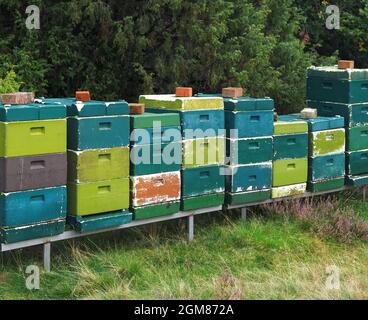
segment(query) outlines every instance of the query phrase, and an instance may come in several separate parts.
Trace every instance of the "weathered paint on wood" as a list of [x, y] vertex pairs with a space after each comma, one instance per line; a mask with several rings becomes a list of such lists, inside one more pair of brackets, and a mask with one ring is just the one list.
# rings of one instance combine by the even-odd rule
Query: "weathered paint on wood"
[[81, 150], [105, 148], [109, 148], [129, 146], [130, 125], [128, 116], [113, 116], [111, 117], [70, 118], [68, 118], [68, 149], [73, 150]]
[[341, 153], [343, 154], [327, 155], [328, 156], [314, 157], [309, 159], [309, 168], [308, 179], [310, 182], [324, 180], [341, 177], [345, 175], [345, 153]]
[[272, 197], [273, 199], [280, 198], [289, 197], [298, 195], [303, 194], [306, 192], [307, 185], [306, 183], [304, 184], [299, 184], [291, 185], [287, 186], [277, 187], [272, 188]]
[[345, 129], [337, 129], [333, 130], [329, 130], [313, 132], [309, 133], [309, 151], [311, 157], [316, 157], [326, 155], [344, 153], [346, 148], [345, 144], [346, 140], [345, 135]]
[[151, 110], [147, 109], [147, 112], [141, 115], [131, 115], [130, 120], [131, 126], [131, 130], [138, 129], [144, 129], [153, 128], [155, 124], [160, 123], [160, 127], [180, 127], [180, 116], [178, 113], [170, 111], [166, 112], [161, 112], [158, 114], [155, 110]]
[[345, 183], [345, 178], [343, 175], [343, 177], [332, 179], [315, 182], [308, 182], [308, 188], [307, 186], [308, 191], [313, 192], [322, 192], [327, 191], [340, 189], [340, 188], [344, 187]]
[[367, 150], [368, 148], [368, 125], [364, 126], [360, 126], [347, 129], [346, 128], [347, 140], [346, 150], [349, 151], [354, 151]]
[[350, 104], [345, 104], [328, 102], [314, 101], [308, 100], [307, 103], [309, 107], [316, 108], [320, 116], [330, 117], [339, 116], [343, 117], [345, 120], [345, 127], [364, 126], [368, 124], [368, 103]]
[[176, 143], [164, 144], [138, 145], [131, 146], [131, 150], [130, 159], [131, 159], [130, 168], [130, 172], [132, 176], [138, 176], [154, 174], [166, 172], [172, 172], [181, 170], [182, 158], [182, 146], [181, 142], [174, 142]]
[[171, 94], [167, 95], [146, 95], [140, 96], [139, 101], [140, 103], [144, 103], [147, 108], [160, 108], [174, 110], [192, 110], [215, 109], [224, 109], [224, 103], [222, 97], [177, 97], [174, 95]]
[[[285, 121], [279, 120], [274, 123], [274, 135], [278, 135], [276, 136], [282, 135], [299, 134], [303, 134], [308, 133], [308, 124], [306, 121], [302, 120], [296, 120], [292, 122], [288, 121]], [[282, 119], [283, 116], [279, 116], [279, 119]]]
[[226, 139], [227, 159], [229, 165], [260, 163], [265, 162], [272, 161], [273, 151], [273, 137], [263, 137], [261, 138], [232, 139]]
[[127, 102], [123, 100], [119, 101], [111, 102], [95, 101], [91, 100], [86, 102], [76, 101], [67, 106], [67, 113], [69, 117], [91, 117], [112, 116], [129, 115], [130, 113], [129, 107]]
[[274, 150], [273, 159], [276, 160], [288, 159], [297, 158], [303, 158], [308, 157], [308, 133], [303, 133], [301, 134], [292, 134], [278, 135], [273, 137], [274, 143]]
[[101, 149], [78, 151], [68, 150], [68, 181], [80, 183], [89, 182], [94, 182], [125, 178], [129, 178], [129, 161], [130, 151], [128, 147], [121, 147], [119, 148]]
[[346, 184], [350, 186], [358, 187], [367, 186], [368, 184], [368, 175], [357, 175], [355, 176], [347, 176], [346, 179]]
[[217, 164], [224, 164], [225, 160], [225, 137], [210, 137], [201, 139], [201, 138], [183, 141], [183, 167], [188, 168], [201, 166], [205, 166]]
[[60, 187], [8, 193], [2, 193], [0, 196], [0, 227], [15, 227], [25, 225], [29, 225], [46, 221], [58, 219], [66, 217], [66, 209], [67, 205], [66, 198], [66, 186]]
[[181, 210], [184, 211], [189, 211], [207, 208], [219, 206], [223, 205], [225, 201], [225, 194], [223, 193], [214, 193], [216, 194], [211, 194], [192, 197], [184, 198], [181, 201]]
[[31, 121], [41, 120], [62, 119], [66, 118], [66, 105], [44, 104], [45, 105], [33, 103], [26, 105], [0, 105], [0, 121], [5, 122]]
[[273, 162], [273, 186], [278, 187], [299, 184], [307, 182], [308, 174], [308, 158], [302, 158], [298, 159], [277, 160]]
[[27, 156], [43, 154], [58, 153], [66, 153], [66, 119], [61, 119], [59, 120], [32, 121], [12, 122], [0, 122], [0, 157], [8, 157]]
[[162, 173], [157, 174], [142, 176], [135, 177], [131, 177], [131, 182], [132, 204], [133, 207], [138, 207], [168, 202], [172, 202], [180, 199], [181, 191], [181, 175], [180, 171], [176, 172]]
[[81, 183], [77, 184], [73, 183], [68, 184], [68, 215], [83, 216], [93, 215], [98, 213], [111, 212], [129, 208], [129, 181], [128, 177], [123, 179], [117, 179], [105, 181], [86, 183]]
[[346, 170], [348, 175], [358, 175], [367, 174], [368, 172], [368, 150], [364, 150], [360, 151], [348, 152], [346, 154], [347, 160], [346, 162], [347, 166]]
[[[225, 121], [227, 132], [227, 137], [232, 138], [246, 138], [255, 137], [272, 136], [274, 131], [274, 115], [273, 111], [242, 112], [234, 111], [225, 111]], [[237, 137], [232, 136], [231, 130], [237, 129]]]
[[243, 204], [260, 202], [265, 201], [271, 199], [271, 189], [264, 189], [266, 190], [252, 191], [248, 192], [232, 193], [227, 193], [226, 195], [226, 199], [225, 201], [227, 205], [239, 205]]
[[73, 216], [69, 216], [67, 220], [68, 224], [72, 226], [77, 232], [85, 233], [100, 230], [113, 228], [132, 222], [133, 215], [127, 210], [121, 210], [123, 211], [118, 211], [110, 213], [104, 214], [100, 214], [84, 217]]
[[55, 236], [60, 234], [64, 232], [65, 228], [65, 219], [60, 219], [36, 224], [13, 228], [0, 228], [1, 242], [7, 244], [15, 243], [23, 241]]
[[51, 154], [36, 156], [0, 158], [0, 192], [12, 192], [54, 187], [66, 185], [67, 181], [67, 158], [66, 153], [58, 153], [56, 154]]
[[194, 168], [182, 169], [182, 197], [184, 198], [208, 194], [217, 193], [221, 193], [225, 191], [225, 186], [224, 167], [217, 165], [211, 166]]
[[178, 213], [180, 210], [180, 201], [177, 201], [173, 202], [169, 202], [156, 205], [150, 205], [139, 207], [133, 207], [132, 209], [133, 215], [133, 219], [136, 220], [143, 220], [153, 218], [170, 215]]
[[331, 79], [320, 77], [308, 77], [307, 82], [307, 94], [308, 100], [327, 101], [331, 102], [346, 103], [359, 103], [368, 101], [368, 80], [339, 80]]
[[248, 165], [230, 166], [228, 167], [230, 175], [225, 176], [226, 182], [226, 191], [232, 193], [261, 190], [264, 189], [270, 189], [272, 181], [272, 162], [267, 162], [265, 163]]

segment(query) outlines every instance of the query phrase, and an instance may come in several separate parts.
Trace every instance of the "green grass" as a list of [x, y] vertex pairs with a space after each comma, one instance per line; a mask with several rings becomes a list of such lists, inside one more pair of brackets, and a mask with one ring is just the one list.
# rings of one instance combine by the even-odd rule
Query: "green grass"
[[[3, 254], [0, 261], [0, 298], [5, 299], [368, 299], [368, 243], [358, 238], [348, 241], [328, 233], [316, 232], [316, 222], [311, 223], [292, 215], [279, 215], [258, 210], [245, 222], [241, 221], [237, 212], [200, 217], [196, 218], [195, 242], [189, 244], [185, 238], [186, 229], [184, 221], [161, 224], [152, 228], [142, 228], [53, 245], [53, 269], [51, 274], [41, 273], [41, 290], [31, 292], [25, 288], [26, 266], [41, 263], [41, 247]], [[353, 209], [357, 216], [367, 219], [368, 204], [363, 204], [357, 195], [347, 195], [337, 202], [340, 209]], [[341, 290], [328, 290], [325, 284], [327, 277], [326, 268], [335, 264], [341, 271]]]

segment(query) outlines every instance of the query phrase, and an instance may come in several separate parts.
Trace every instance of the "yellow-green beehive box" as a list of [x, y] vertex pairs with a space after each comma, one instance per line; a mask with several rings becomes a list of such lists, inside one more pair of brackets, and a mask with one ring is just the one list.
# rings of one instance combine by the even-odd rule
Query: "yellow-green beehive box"
[[120, 147], [118, 148], [98, 149], [92, 150], [78, 151], [68, 150], [68, 181], [80, 183], [83, 182], [93, 182], [110, 180], [114, 179], [129, 178], [129, 169], [130, 165], [129, 160], [129, 147]]
[[129, 178], [122, 179], [116, 179], [108, 181], [104, 181], [87, 183], [78, 183], [80, 184], [72, 183], [68, 184], [68, 214], [75, 216], [86, 216], [100, 213], [117, 211], [129, 208], [130, 199], [129, 190]]
[[179, 110], [183, 111], [188, 110], [197, 110], [220, 109], [224, 110], [224, 101], [222, 97], [178, 97], [175, 95], [169, 94], [164, 95], [144, 95], [140, 96], [139, 101], [144, 104], [146, 108], [159, 109]]
[[225, 137], [210, 137], [208, 138], [202, 138], [187, 140], [183, 141], [183, 167], [188, 168], [204, 166], [213, 165], [220, 164], [218, 165], [223, 165], [225, 161]]
[[59, 120], [28, 121], [16, 122], [0, 122], [0, 157], [8, 157], [27, 156], [56, 153], [65, 153], [66, 151], [67, 136], [66, 121], [64, 118]]

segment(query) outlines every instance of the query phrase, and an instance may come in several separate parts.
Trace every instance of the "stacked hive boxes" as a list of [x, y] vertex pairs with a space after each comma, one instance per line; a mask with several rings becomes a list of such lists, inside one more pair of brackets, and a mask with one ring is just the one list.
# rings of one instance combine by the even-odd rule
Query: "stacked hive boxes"
[[282, 116], [275, 122], [274, 137], [273, 171], [273, 179], [272, 198], [280, 198], [305, 193], [307, 187], [308, 169], [308, 124], [304, 121], [287, 122], [282, 120], [286, 119]]
[[180, 178], [181, 158], [181, 147], [180, 124], [179, 115], [174, 113], [161, 114], [145, 113], [144, 114], [131, 116], [131, 197], [131, 207], [135, 220], [140, 220], [173, 214], [180, 211], [181, 177]]
[[159, 113], [171, 112], [175, 112], [180, 115], [183, 143], [183, 155], [181, 176], [182, 178], [182, 189], [181, 210], [187, 211], [222, 205], [224, 201], [224, 181], [223, 168], [225, 153], [224, 123], [223, 100], [221, 97], [192, 97], [191, 89], [181, 89], [179, 88], [176, 95], [141, 96], [140, 101], [146, 105], [146, 107]]
[[309, 107], [318, 109], [319, 115], [329, 117], [337, 115], [343, 116], [345, 120], [346, 136], [346, 165], [347, 183], [351, 185], [360, 186], [368, 184], [368, 69], [340, 69], [337, 67], [313, 67], [308, 70], [308, 105]]
[[226, 133], [227, 137], [226, 141], [227, 159], [226, 192], [227, 204], [234, 205], [249, 203], [271, 199], [272, 168], [272, 158], [274, 118], [274, 104], [273, 100], [269, 98], [257, 99], [242, 97], [224, 98], [225, 110]]
[[26, 105], [0, 105], [0, 211], [0, 222], [1, 242], [11, 243], [60, 234], [65, 230], [66, 210], [66, 178], [67, 174], [66, 143], [66, 105], [40, 104], [31, 103]]
[[[68, 151], [68, 206], [69, 222], [78, 232], [86, 232], [114, 227], [131, 221], [133, 216], [128, 212], [129, 204], [129, 136], [130, 130], [128, 105], [125, 101], [109, 102], [89, 101], [83, 102], [72, 99], [62, 99], [58, 102], [66, 103], [68, 110], [68, 137], [67, 141]], [[57, 103], [58, 99], [51, 99], [52, 102]]]
[[[318, 192], [338, 189], [344, 186], [345, 166], [345, 140], [344, 119], [339, 117], [320, 117], [313, 119], [303, 119], [308, 122], [309, 130], [309, 151], [308, 190], [311, 192]], [[299, 121], [301, 115], [296, 114], [294, 115], [282, 116], [279, 118], [288, 121]]]

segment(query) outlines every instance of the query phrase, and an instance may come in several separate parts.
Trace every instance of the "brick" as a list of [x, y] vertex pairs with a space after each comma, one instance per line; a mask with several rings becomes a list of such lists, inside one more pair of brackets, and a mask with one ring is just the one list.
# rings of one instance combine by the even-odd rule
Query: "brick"
[[227, 88], [223, 88], [222, 91], [222, 96], [226, 98], [236, 98], [243, 97], [244, 91], [243, 93], [243, 88], [237, 87], [229, 87]]
[[135, 103], [131, 103], [130, 105], [129, 103], [130, 114], [133, 115], [140, 115], [145, 113], [145, 105], [143, 104]]
[[30, 92], [16, 92], [18, 93], [13, 93], [5, 94], [1, 95], [1, 101], [4, 105], [13, 104], [18, 105], [16, 104], [21, 104], [25, 105], [34, 102], [34, 93]]
[[355, 62], [352, 60], [339, 60], [338, 63], [338, 68], [341, 69], [354, 69], [355, 65]]
[[78, 101], [87, 102], [91, 100], [91, 96], [89, 91], [76, 91], [76, 100]]
[[176, 96], [179, 97], [192, 97], [193, 95], [193, 89], [188, 87], [180, 87], [176, 88]]
[[307, 108], [306, 108], [302, 110], [300, 116], [301, 119], [316, 119], [318, 115], [317, 113], [317, 109]]

